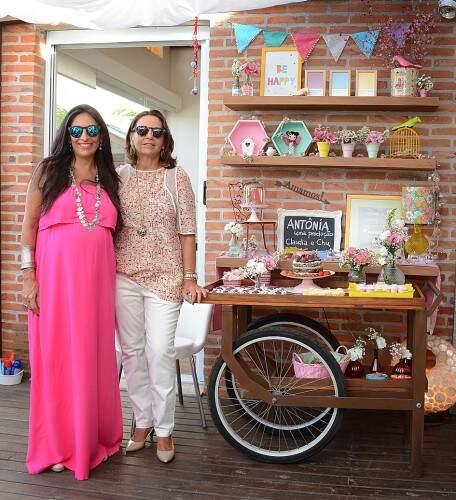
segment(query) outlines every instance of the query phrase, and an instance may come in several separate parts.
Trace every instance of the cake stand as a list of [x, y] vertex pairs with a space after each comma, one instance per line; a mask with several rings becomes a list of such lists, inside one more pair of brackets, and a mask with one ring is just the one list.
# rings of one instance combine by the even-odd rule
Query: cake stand
[[295, 272], [288, 270], [282, 270], [280, 274], [285, 277], [295, 279], [301, 280], [301, 283], [292, 289], [292, 292], [302, 294], [303, 290], [312, 288], [317, 289], [322, 288], [315, 284], [314, 280], [322, 279], [323, 278], [327, 278], [335, 274], [335, 271], [323, 270], [324, 276], [304, 277]]

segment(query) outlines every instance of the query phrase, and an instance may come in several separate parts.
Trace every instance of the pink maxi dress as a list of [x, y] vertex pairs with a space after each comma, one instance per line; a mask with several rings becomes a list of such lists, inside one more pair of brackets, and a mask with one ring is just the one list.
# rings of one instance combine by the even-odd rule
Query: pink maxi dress
[[[36, 274], [39, 285], [39, 315], [28, 313], [31, 378], [29, 437], [26, 463], [29, 473], [36, 474], [59, 462], [74, 472], [76, 479], [83, 480], [89, 478], [89, 470], [95, 468], [105, 457], [115, 454], [119, 449], [122, 438], [122, 419], [115, 349], [115, 257], [112, 233], [116, 225], [117, 211], [106, 192], [102, 191], [99, 223], [93, 232], [84, 228], [77, 217], [75, 195], [70, 187], [62, 193], [47, 212], [40, 217], [36, 246]], [[96, 186], [85, 184], [79, 187], [85, 214], [89, 221], [94, 218]]]

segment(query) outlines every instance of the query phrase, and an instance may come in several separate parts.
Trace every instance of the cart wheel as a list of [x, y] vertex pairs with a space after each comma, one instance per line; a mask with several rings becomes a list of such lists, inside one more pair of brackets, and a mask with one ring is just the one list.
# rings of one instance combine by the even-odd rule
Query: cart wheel
[[324, 326], [320, 323], [310, 318], [293, 314], [285, 313], [280, 313], [258, 318], [251, 322], [247, 328], [249, 332], [255, 330], [272, 327], [281, 328], [290, 328], [301, 331], [308, 338], [315, 341], [326, 349], [334, 352], [340, 345], [336, 337]]
[[[239, 382], [232, 374], [223, 359], [219, 357], [213, 367], [208, 386], [208, 399], [212, 417], [219, 431], [233, 447], [258, 460], [271, 463], [289, 463], [301, 461], [315, 455], [331, 441], [339, 428], [342, 420], [342, 410], [335, 408], [294, 407], [273, 406], [263, 401], [250, 398]], [[345, 390], [343, 376], [339, 366], [333, 356], [316, 343], [295, 332], [270, 328], [248, 334], [237, 341], [234, 346], [234, 353], [265, 386], [273, 395], [317, 395], [317, 391], [323, 391], [326, 396], [345, 396]], [[299, 354], [311, 352], [326, 369], [327, 373], [322, 379], [305, 379], [295, 377], [292, 361], [293, 353]]]

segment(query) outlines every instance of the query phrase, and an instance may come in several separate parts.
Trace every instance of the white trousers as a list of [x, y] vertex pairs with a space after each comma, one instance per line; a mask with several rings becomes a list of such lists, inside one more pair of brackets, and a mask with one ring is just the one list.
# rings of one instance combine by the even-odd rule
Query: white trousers
[[121, 274], [117, 274], [116, 301], [117, 333], [122, 352], [122, 360], [129, 396], [131, 400], [137, 427], [143, 428], [154, 427], [155, 434], [160, 437], [166, 437], [171, 434], [174, 426], [176, 375], [174, 340], [181, 304], [162, 300], [153, 293]]

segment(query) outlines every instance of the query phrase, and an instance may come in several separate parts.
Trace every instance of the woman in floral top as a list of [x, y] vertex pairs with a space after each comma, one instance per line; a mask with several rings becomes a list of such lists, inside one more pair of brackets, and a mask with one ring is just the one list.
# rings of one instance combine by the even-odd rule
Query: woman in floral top
[[194, 197], [189, 177], [172, 156], [174, 142], [164, 117], [157, 109], [140, 113], [132, 121], [126, 139], [127, 153], [131, 163], [118, 168], [122, 186], [119, 191], [124, 224], [117, 241], [117, 291], [116, 308], [118, 333], [128, 390], [136, 421], [136, 429], [126, 448], [127, 452], [140, 450], [153, 429], [157, 437], [157, 458], [166, 463], [174, 459], [174, 448], [171, 436], [174, 424], [175, 398], [175, 362], [174, 339], [182, 298], [191, 303], [198, 302], [207, 292], [197, 285], [195, 232], [196, 228]]

